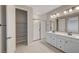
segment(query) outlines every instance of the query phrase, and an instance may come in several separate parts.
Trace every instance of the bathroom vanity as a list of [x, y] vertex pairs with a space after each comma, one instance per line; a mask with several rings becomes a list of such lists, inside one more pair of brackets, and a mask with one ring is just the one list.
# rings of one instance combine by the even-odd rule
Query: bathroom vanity
[[79, 53], [79, 35], [73, 34], [72, 36], [67, 34], [68, 33], [55, 32], [56, 33], [51, 32], [47, 32], [47, 36], [45, 37], [47, 37], [46, 42], [47, 42], [53, 46], [65, 52], [72, 53]]
[[[61, 7], [56, 9], [51, 11], [52, 12], [47, 13], [48, 16], [47, 23], [46, 29], [47, 27], [46, 32], [46, 42], [47, 42], [53, 46], [65, 52], [70, 53], [79, 53], [79, 10], [74, 9], [77, 7], [75, 6], [63, 6]], [[72, 9], [72, 10], [70, 13], [69, 10]], [[58, 14], [59, 14], [59, 16], [55, 15]], [[51, 22], [53, 24], [50, 24]], [[54, 17], [49, 17], [52, 16]], [[64, 13], [65, 12], [67, 13]], [[50, 20], [50, 23], [49, 22]]]

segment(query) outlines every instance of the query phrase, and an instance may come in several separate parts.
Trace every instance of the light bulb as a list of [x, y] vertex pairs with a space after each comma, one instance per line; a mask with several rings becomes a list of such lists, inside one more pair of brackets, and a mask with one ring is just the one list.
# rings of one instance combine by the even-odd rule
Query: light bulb
[[65, 10], [64, 13], [65, 14], [67, 14], [69, 12]]
[[56, 15], [59, 16], [61, 14], [57, 13]]
[[53, 17], [56, 17], [56, 15], [53, 15]]
[[68, 11], [64, 11], [64, 14], [68, 13], [66, 12]]
[[79, 10], [79, 6], [78, 6], [74, 8], [77, 10]]
[[50, 15], [51, 18], [53, 18], [53, 15]]
[[72, 9], [69, 9], [69, 12], [72, 12]]

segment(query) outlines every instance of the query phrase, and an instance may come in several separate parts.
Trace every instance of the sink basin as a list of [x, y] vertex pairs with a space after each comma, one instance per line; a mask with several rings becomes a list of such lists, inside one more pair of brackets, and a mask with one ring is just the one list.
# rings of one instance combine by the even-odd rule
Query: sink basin
[[68, 35], [72, 36], [72, 33], [68, 33]]

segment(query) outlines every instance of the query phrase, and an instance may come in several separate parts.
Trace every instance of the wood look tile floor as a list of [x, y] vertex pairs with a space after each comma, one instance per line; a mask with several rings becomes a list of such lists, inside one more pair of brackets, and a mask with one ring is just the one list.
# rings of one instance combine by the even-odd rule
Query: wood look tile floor
[[27, 46], [24, 44], [18, 44], [17, 46], [16, 53], [64, 53], [58, 49], [57, 49], [49, 44], [45, 42], [43, 42], [40, 40], [39, 40], [37, 41], [32, 42], [29, 46]]

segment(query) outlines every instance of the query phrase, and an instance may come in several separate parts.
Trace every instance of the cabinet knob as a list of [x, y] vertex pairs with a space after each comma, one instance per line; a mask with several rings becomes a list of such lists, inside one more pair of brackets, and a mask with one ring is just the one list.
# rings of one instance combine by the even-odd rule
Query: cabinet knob
[[61, 43], [61, 40], [60, 41]]
[[68, 41], [65, 41], [65, 43], [68, 43]]
[[61, 46], [60, 47], [61, 49]]

